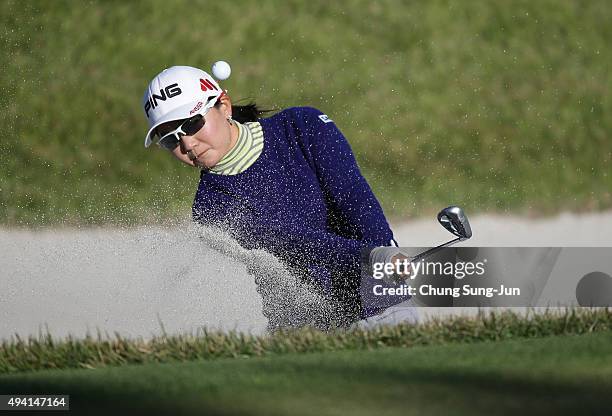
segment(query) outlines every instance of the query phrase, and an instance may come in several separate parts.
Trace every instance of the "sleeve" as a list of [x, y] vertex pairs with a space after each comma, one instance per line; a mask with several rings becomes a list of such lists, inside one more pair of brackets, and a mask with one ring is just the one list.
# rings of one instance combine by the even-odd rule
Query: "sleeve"
[[[358, 267], [361, 260], [369, 258], [369, 253], [374, 245], [360, 240], [346, 238], [325, 230], [306, 227], [301, 223], [297, 223], [286, 217], [280, 218], [267, 216], [265, 211], [242, 196], [219, 185], [208, 183], [208, 192], [204, 192], [201, 186], [197, 192], [192, 211], [194, 221], [204, 225], [219, 226], [226, 230], [247, 249], [265, 249], [293, 265], [305, 266], [316, 264], [334, 270], [344, 270]], [[209, 196], [211, 191], [221, 199], [222, 203], [214, 203]]]
[[362, 175], [350, 146], [346, 139], [335, 123], [319, 110], [312, 108], [302, 108], [303, 132], [300, 136], [304, 152], [315, 172], [332, 209], [332, 215], [339, 225], [340, 234], [378, 246], [396, 245], [393, 239], [393, 234], [385, 217], [382, 208], [366, 180]]
[[[361, 264], [368, 262], [370, 253], [373, 248], [362, 241], [345, 238], [324, 230], [307, 228], [289, 223], [280, 224], [259, 219], [248, 226], [248, 232], [236, 237], [240, 244], [248, 248], [262, 248], [276, 255], [290, 266], [306, 272], [305, 276], [316, 282], [326, 294], [332, 296], [341, 316], [349, 323], [359, 319], [363, 312], [359, 289], [361, 285]], [[246, 242], [250, 247], [245, 246]]]
[[332, 270], [359, 269], [360, 261], [369, 261], [369, 254], [375, 245], [361, 241], [345, 238], [323, 230], [306, 228], [285, 222], [281, 223], [270, 221], [260, 217], [247, 223], [248, 224], [236, 238], [247, 248], [263, 248], [282, 258], [292, 264], [318, 264]]

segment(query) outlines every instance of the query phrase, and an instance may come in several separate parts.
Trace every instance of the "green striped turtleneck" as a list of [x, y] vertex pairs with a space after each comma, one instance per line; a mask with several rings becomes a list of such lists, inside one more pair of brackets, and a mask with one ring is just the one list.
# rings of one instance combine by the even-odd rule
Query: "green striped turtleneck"
[[232, 149], [210, 170], [211, 173], [223, 175], [235, 175], [245, 171], [248, 168], [256, 161], [262, 152], [264, 144], [263, 137], [263, 131], [260, 123], [256, 122], [249, 122], [242, 124], [234, 121], [238, 128], [238, 138], [236, 143]]

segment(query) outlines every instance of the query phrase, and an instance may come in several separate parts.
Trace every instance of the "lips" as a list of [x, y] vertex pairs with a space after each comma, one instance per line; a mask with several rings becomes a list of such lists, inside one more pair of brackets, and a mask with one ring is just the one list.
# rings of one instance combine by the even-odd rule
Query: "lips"
[[209, 150], [211, 149], [207, 149], [198, 154], [194, 153], [194, 151], [192, 150], [188, 151], [187, 154], [188, 158], [193, 161], [198, 159], [199, 158]]
[[207, 167], [198, 159], [211, 149], [207, 149], [198, 154], [194, 154], [191, 150], [188, 154], [189, 159], [190, 159], [194, 166], [203, 168]]

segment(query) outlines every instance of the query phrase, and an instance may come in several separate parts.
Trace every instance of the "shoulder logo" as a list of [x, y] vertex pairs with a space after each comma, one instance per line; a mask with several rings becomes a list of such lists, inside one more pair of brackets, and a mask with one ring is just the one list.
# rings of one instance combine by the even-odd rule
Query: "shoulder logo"
[[318, 116], [319, 119], [325, 123], [329, 123], [334, 121], [327, 116], [328, 115], [322, 114]]

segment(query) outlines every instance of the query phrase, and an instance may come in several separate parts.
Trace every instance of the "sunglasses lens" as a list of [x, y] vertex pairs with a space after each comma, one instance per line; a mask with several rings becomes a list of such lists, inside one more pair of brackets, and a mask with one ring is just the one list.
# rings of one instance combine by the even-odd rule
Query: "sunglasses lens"
[[204, 126], [205, 122], [204, 116], [199, 114], [185, 121], [182, 125], [182, 129], [186, 135], [190, 136], [195, 134]]
[[204, 126], [205, 122], [204, 115], [199, 114], [186, 120], [177, 128], [172, 132], [167, 134], [161, 138], [158, 142], [159, 145], [171, 151], [175, 149], [179, 144], [179, 135], [186, 135], [190, 136], [195, 134]]
[[159, 140], [158, 144], [162, 147], [163, 147], [171, 151], [175, 149], [179, 144], [179, 142], [175, 134], [170, 134], [166, 136], [165, 136]]

